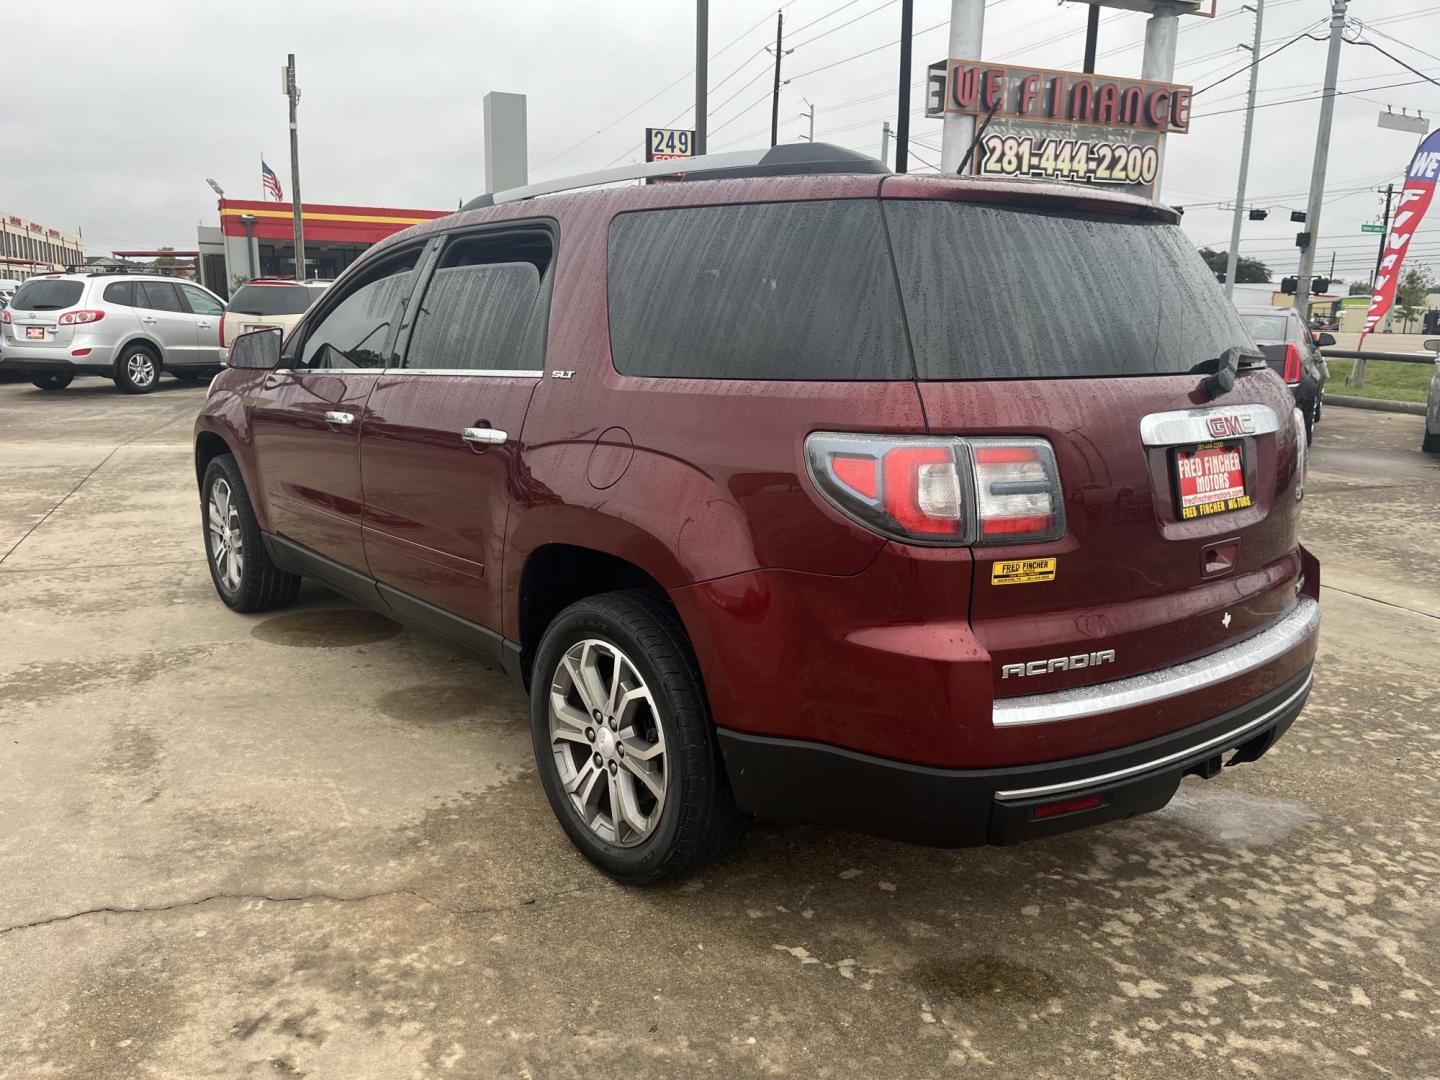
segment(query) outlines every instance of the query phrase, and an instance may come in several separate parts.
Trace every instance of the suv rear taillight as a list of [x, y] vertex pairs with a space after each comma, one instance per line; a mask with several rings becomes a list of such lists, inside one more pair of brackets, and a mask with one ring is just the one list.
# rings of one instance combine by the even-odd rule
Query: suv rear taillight
[[58, 317], [58, 325], [75, 325], [92, 323], [100, 321], [104, 318], [104, 312], [100, 310], [88, 309], [84, 309], [65, 312]]
[[876, 532], [905, 542], [942, 545], [1005, 544], [1049, 540], [1065, 535], [1063, 496], [1052, 447], [1039, 438], [950, 438], [814, 433], [806, 439], [807, 464], [816, 487], [837, 509]]
[[219, 334], [219, 346], [223, 349], [226, 345], [226, 324], [225, 315], [223, 311], [220, 317]]
[[12, 324], [12, 319], [9, 307], [7, 306], [0, 310], [0, 323], [7, 324]]
[[1298, 345], [1290, 342], [1286, 347], [1283, 375], [1284, 382], [1293, 385], [1301, 382], [1302, 364], [1300, 349]]

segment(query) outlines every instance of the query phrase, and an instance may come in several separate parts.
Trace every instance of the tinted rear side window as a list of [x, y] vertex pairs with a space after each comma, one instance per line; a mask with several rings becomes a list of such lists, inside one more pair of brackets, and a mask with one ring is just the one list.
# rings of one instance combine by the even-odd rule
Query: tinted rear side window
[[184, 310], [178, 294], [173, 285], [167, 282], [147, 281], [136, 281], [136, 306], [155, 310], [180, 312]]
[[57, 310], [70, 307], [79, 301], [83, 291], [83, 283], [70, 280], [32, 280], [22, 285], [12, 299], [9, 306], [16, 311], [40, 311]]
[[610, 230], [608, 281], [612, 347], [617, 370], [624, 374], [725, 379], [836, 380], [901, 380], [914, 378], [898, 296], [888, 258], [878, 203], [872, 199], [694, 208], [633, 213], [617, 216]]
[[920, 379], [937, 380], [1092, 377], [1185, 373], [1234, 346], [1254, 349], [1240, 318], [1179, 226], [1099, 215], [1057, 214], [933, 200], [885, 202], [885, 211], [911, 327]]
[[246, 285], [237, 290], [227, 306], [226, 311], [258, 316], [277, 316], [302, 314], [320, 293], [301, 285]]
[[542, 275], [530, 261], [445, 267], [436, 271], [427, 287], [408, 350], [405, 367], [421, 369], [523, 370], [540, 368], [539, 335], [533, 332]]

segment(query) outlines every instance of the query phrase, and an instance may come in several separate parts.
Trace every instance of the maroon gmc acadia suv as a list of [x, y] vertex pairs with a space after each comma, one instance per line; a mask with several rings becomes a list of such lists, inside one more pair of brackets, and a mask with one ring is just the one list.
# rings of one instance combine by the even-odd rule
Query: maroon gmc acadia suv
[[[1296, 541], [1306, 461], [1303, 418], [1166, 206], [1075, 186], [900, 175], [850, 151], [803, 144], [622, 170], [480, 197], [459, 213], [399, 233], [366, 252], [285, 338], [270, 330], [238, 337], [196, 424], [195, 458], [207, 555], [220, 599], [239, 612], [284, 606], [308, 576], [390, 616], [446, 635], [496, 659], [528, 694], [538, 773], [559, 822], [586, 857], [620, 881], [648, 882], [701, 866], [737, 840], [750, 816], [823, 822], [937, 846], [1007, 843], [1162, 808], [1183, 779], [1261, 757], [1301, 711], [1311, 686], [1319, 617], [1319, 563]], [[578, 190], [638, 177], [669, 182]]]

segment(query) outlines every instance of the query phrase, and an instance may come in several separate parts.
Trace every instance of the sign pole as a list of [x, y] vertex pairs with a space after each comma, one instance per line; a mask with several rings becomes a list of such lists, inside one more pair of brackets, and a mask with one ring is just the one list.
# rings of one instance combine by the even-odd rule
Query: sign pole
[[697, 156], [706, 154], [708, 99], [708, 0], [697, 0], [696, 32], [695, 104], [694, 127], [694, 152]]
[[781, 83], [781, 66], [783, 51], [783, 12], [777, 12], [777, 31], [775, 51], [774, 80], [772, 98], [771, 147], [778, 144], [779, 107]]
[[[948, 58], [981, 58], [985, 8], [984, 0], [952, 0]], [[962, 160], [974, 138], [976, 117], [957, 113], [946, 113], [943, 120], [942, 137], [941, 173], [953, 174], [962, 166]]]
[[287, 54], [286, 87], [289, 106], [289, 124], [292, 178], [292, 197], [295, 279], [302, 282], [306, 276], [306, 262], [298, 153], [297, 106], [300, 94], [296, 83], [295, 54]]
[[1252, 61], [1250, 71], [1248, 101], [1243, 133], [1239, 176], [1225, 280], [1225, 293], [1228, 298], [1232, 298], [1238, 263], [1238, 253], [1243, 214], [1257, 90], [1262, 29], [1264, 0], [1256, 0], [1255, 13], [1255, 32], [1251, 51]]
[[899, 173], [908, 173], [908, 152], [910, 117], [910, 92], [913, 25], [913, 0], [901, 0], [901, 28], [897, 123], [895, 131], [896, 146], [894, 172]]

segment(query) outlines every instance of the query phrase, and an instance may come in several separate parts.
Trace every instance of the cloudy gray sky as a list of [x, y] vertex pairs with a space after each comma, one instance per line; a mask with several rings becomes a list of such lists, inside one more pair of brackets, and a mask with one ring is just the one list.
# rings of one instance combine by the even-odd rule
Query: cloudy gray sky
[[[589, 170], [639, 156], [643, 127], [690, 122], [693, 4], [688, 0], [249, 0], [8, 0], [4, 76], [9, 107], [0, 112], [0, 210], [61, 228], [81, 227], [92, 255], [117, 247], [194, 246], [196, 223], [215, 224], [215, 199], [203, 181], [214, 176], [233, 196], [258, 198], [262, 152], [290, 191], [285, 103], [278, 76], [287, 51], [299, 55], [303, 187], [307, 201], [445, 209], [483, 189], [482, 97], [490, 89], [528, 94], [532, 179]], [[781, 139], [799, 137], [805, 98], [817, 105], [816, 138], [876, 153], [882, 120], [894, 117], [899, 7], [897, 0], [789, 0], [783, 3], [787, 32]], [[1388, 104], [1440, 117], [1440, 90], [1369, 47], [1345, 47], [1318, 264], [1337, 252], [1337, 275], [1363, 277], [1373, 263], [1374, 242], [1359, 227], [1380, 213], [1374, 188], [1401, 176], [1415, 138], [1376, 127], [1377, 113]], [[1246, 224], [1242, 250], [1289, 272], [1296, 258], [1288, 209], [1305, 205], [1326, 46], [1302, 40], [1262, 66], [1249, 201], [1272, 209], [1268, 222]], [[712, 0], [711, 149], [761, 146], [769, 139], [769, 58], [762, 47], [774, 37], [775, 0]], [[1213, 205], [1233, 200], [1246, 82], [1241, 75], [1199, 97], [1191, 135], [1170, 138], [1162, 197], [1187, 206], [1186, 227], [1199, 244], [1228, 244], [1229, 215]], [[990, 0], [984, 55], [1055, 68], [1080, 67], [1085, 7], [1053, 0]], [[1354, 0], [1350, 12], [1370, 28], [1365, 36], [1422, 72], [1440, 80], [1440, 4], [1433, 0]], [[1244, 64], [1253, 24], [1237, 0], [1220, 0], [1216, 20], [1184, 19], [1176, 79], [1201, 88]], [[1101, 25], [1100, 71], [1138, 76], [1144, 16], [1115, 12]], [[1328, 18], [1329, 0], [1267, 0], [1264, 39], [1275, 46]], [[949, 0], [915, 0], [917, 87], [925, 64], [944, 56]], [[1415, 253], [1440, 270], [1439, 210], [1416, 240]], [[939, 146], [939, 122], [919, 118], [911, 126], [918, 143]], [[37, 49], [17, 48], [20, 27]], [[917, 155], [934, 162], [939, 155], [917, 144]]]

